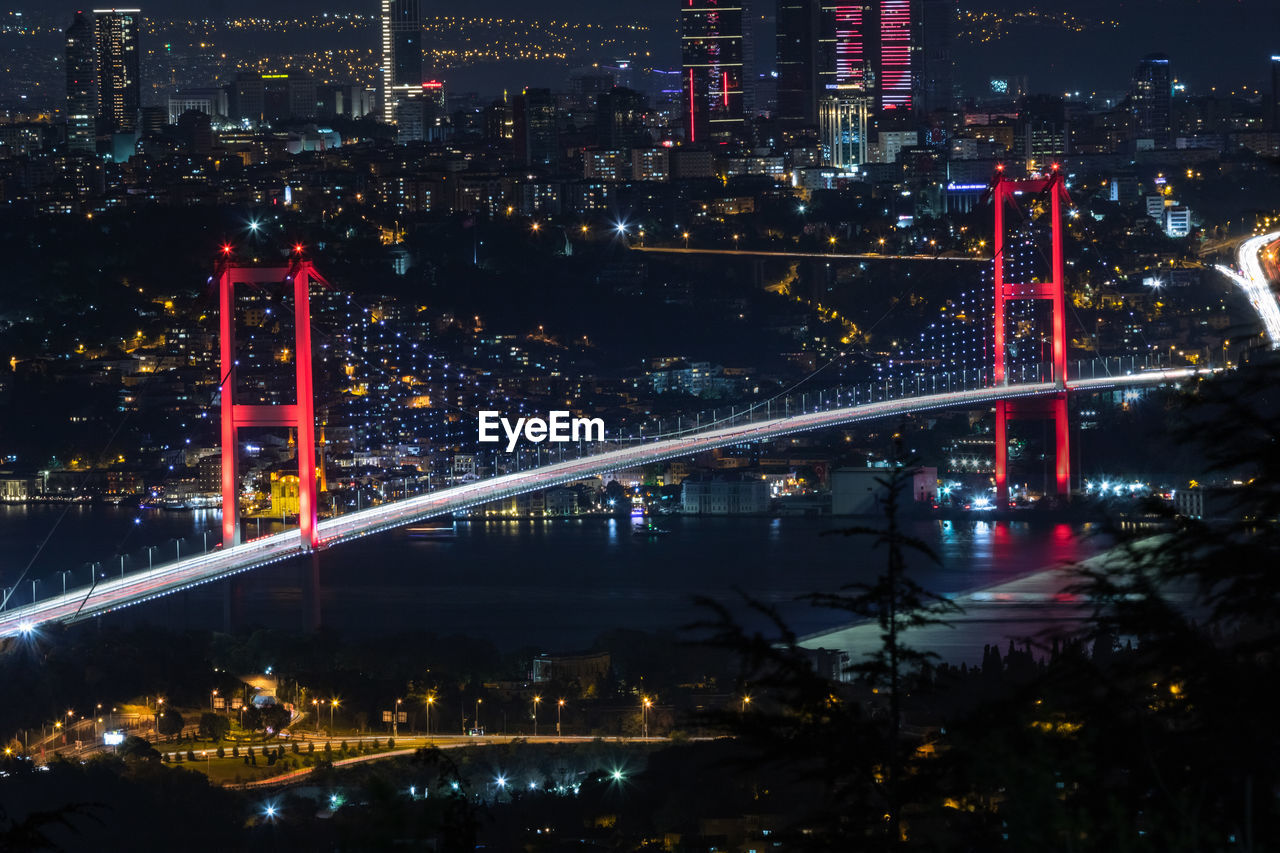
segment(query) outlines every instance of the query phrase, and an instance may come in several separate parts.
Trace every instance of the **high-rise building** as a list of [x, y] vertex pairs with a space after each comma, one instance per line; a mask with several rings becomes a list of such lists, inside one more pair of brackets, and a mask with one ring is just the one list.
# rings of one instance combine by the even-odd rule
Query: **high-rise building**
[[557, 108], [554, 94], [548, 89], [529, 89], [514, 100], [514, 140], [517, 157], [526, 165], [553, 169], [560, 161]]
[[791, 125], [811, 125], [815, 123], [818, 87], [819, 57], [818, 52], [821, 0], [778, 0], [776, 14], [777, 117], [779, 121]]
[[866, 96], [841, 93], [826, 96], [819, 102], [819, 128], [823, 151], [824, 164], [832, 166], [849, 173], [868, 161], [867, 130], [869, 100]]
[[875, 19], [873, 8], [864, 2], [835, 2], [823, 0], [819, 55], [819, 90], [821, 94], [856, 91], [860, 93], [866, 91], [871, 83], [869, 65], [876, 42], [873, 28]]
[[445, 82], [438, 80], [427, 80], [422, 83], [423, 96], [432, 107], [440, 114], [446, 113], [447, 97]]
[[879, 108], [883, 113], [897, 115], [912, 112], [914, 82], [912, 6], [914, 0], [880, 0], [878, 8], [879, 18], [878, 37], [878, 63], [877, 84]]
[[97, 60], [98, 118], [99, 129], [104, 133], [131, 132], [137, 130], [141, 91], [139, 36], [142, 12], [138, 9], [94, 9]]
[[403, 102], [422, 98], [423, 64], [421, 11], [419, 0], [381, 0], [382, 56], [379, 83], [383, 121], [388, 124], [399, 124], [401, 117], [399, 113], [402, 108], [421, 110], [421, 102], [409, 105]]
[[1170, 148], [1172, 143], [1172, 89], [1173, 83], [1169, 56], [1161, 54], [1151, 54], [1144, 58], [1135, 70], [1131, 100], [1134, 139], [1141, 148], [1148, 141], [1157, 148]]
[[1270, 125], [1273, 130], [1280, 131], [1280, 55], [1272, 55], [1271, 60], [1271, 87], [1269, 104], [1270, 108]]
[[229, 115], [233, 118], [254, 123], [263, 122], [266, 111], [266, 84], [261, 74], [254, 72], [238, 72], [233, 82], [228, 86], [229, 102]]
[[1019, 138], [1015, 141], [1029, 171], [1039, 170], [1070, 153], [1070, 130], [1064, 98], [1045, 94], [1026, 97], [1020, 111], [1017, 127]]
[[514, 120], [512, 106], [504, 100], [495, 100], [485, 108], [483, 114], [483, 132], [485, 141], [492, 144], [501, 144], [508, 140], [512, 140], [514, 136]]
[[914, 55], [916, 59], [914, 100], [917, 113], [923, 115], [954, 108], [956, 100], [954, 90], [954, 62], [952, 54], [952, 41], [957, 19], [956, 0], [916, 0], [918, 12]]
[[740, 0], [686, 0], [681, 10], [682, 60], [686, 138], [691, 142], [702, 143], [734, 131], [743, 125], [743, 43], [743, 9]]
[[645, 118], [650, 104], [646, 95], [620, 86], [598, 96], [596, 114], [597, 143], [601, 148], [614, 149], [629, 149], [650, 143], [645, 127]]
[[97, 96], [95, 58], [95, 42], [92, 24], [83, 12], [77, 12], [74, 20], [65, 33], [66, 45], [65, 49], [67, 138], [69, 151], [94, 152], [96, 145], [96, 128]]

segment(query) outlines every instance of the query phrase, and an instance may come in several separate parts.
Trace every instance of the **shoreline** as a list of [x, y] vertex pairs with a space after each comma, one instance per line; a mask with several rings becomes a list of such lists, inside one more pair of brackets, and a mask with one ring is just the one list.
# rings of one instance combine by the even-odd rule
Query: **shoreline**
[[[907, 642], [915, 648], [938, 655], [940, 663], [974, 665], [981, 662], [984, 648], [992, 644], [1003, 651], [1011, 640], [1021, 648], [1029, 641], [1034, 645], [1073, 633], [1069, 628], [1083, 626], [1090, 612], [1091, 601], [1082, 594], [1068, 591], [1080, 580], [1077, 569], [1102, 567], [1123, 554], [1124, 544], [1116, 544], [1078, 563], [1043, 568], [1014, 579], [941, 596], [962, 607], [963, 611], [943, 624], [907, 630], [911, 637]], [[880, 630], [877, 621], [868, 619], [801, 636], [797, 641], [802, 648], [838, 650], [847, 653], [852, 663], [880, 642]], [[1132, 547], [1145, 547], [1159, 540], [1160, 536], [1148, 536], [1131, 543]], [[1033, 624], [1040, 627], [1030, 632], [1017, 630]]]

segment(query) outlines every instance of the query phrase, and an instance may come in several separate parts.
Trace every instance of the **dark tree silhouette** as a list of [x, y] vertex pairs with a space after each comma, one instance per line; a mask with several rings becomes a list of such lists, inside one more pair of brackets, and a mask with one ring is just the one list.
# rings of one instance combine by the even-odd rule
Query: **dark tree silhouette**
[[798, 821], [806, 830], [800, 841], [820, 848], [851, 843], [896, 847], [903, 834], [901, 785], [917, 743], [903, 742], [902, 707], [904, 694], [925, 675], [933, 655], [906, 645], [903, 634], [910, 629], [943, 623], [960, 608], [920, 586], [908, 575], [908, 555], [913, 552], [935, 562], [938, 558], [927, 544], [903, 530], [899, 515], [903, 496], [910, 493], [915, 466], [904, 463], [896, 446], [893, 462], [881, 479], [884, 527], [856, 526], [830, 532], [837, 535], [871, 536], [886, 555], [885, 569], [871, 582], [852, 582], [831, 593], [816, 593], [803, 597], [815, 606], [845, 611], [861, 619], [875, 619], [881, 629], [878, 647], [846, 670], [855, 679], [852, 686], [832, 681], [815, 670], [811, 657], [774, 607], [747, 597], [747, 607], [766, 621], [773, 635], [745, 630], [725, 604], [704, 598], [699, 602], [716, 617], [690, 627], [710, 633], [703, 642], [741, 655], [743, 681], [770, 698], [751, 714], [719, 712], [704, 717], [740, 736], [752, 748], [757, 764], [789, 767], [799, 780], [815, 785], [828, 796]]

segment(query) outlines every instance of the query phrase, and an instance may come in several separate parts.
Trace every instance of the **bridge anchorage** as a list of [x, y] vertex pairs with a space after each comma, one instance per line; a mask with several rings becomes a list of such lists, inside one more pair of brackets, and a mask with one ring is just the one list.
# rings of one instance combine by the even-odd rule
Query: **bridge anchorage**
[[[296, 428], [296, 448], [298, 467], [299, 530], [303, 550], [316, 549], [320, 544], [317, 520], [317, 489], [313, 371], [309, 298], [312, 281], [327, 286], [328, 282], [317, 272], [313, 264], [302, 256], [302, 247], [296, 245], [288, 263], [271, 265], [246, 264], [233, 260], [229, 246], [225, 246], [216, 277], [219, 300], [220, 342], [220, 368], [222, 527], [222, 542], [225, 549], [241, 544], [241, 533], [239, 521], [238, 432], [241, 428], [283, 426]], [[235, 290], [238, 285], [292, 287], [294, 300], [296, 399], [294, 404], [259, 405], [236, 403], [235, 398], [237, 378], [235, 315]]]
[[[1008, 422], [1012, 420], [1053, 420], [1055, 429], [1055, 477], [1057, 495], [1070, 495], [1069, 439], [1067, 397], [1067, 346], [1065, 320], [1063, 229], [1062, 209], [1064, 201], [1070, 203], [1063, 174], [1055, 163], [1047, 176], [1025, 180], [1005, 179], [1002, 165], [997, 167], [992, 186], [994, 213], [994, 385], [1008, 385], [1006, 304], [1016, 300], [1042, 300], [1050, 302], [1052, 347], [1051, 380], [1060, 390], [1048, 396], [997, 400], [995, 406], [995, 474], [997, 506], [1008, 507]], [[1050, 277], [1048, 281], [1019, 281], [1008, 278], [1006, 216], [1008, 208], [1023, 214], [1018, 197], [1029, 194], [1048, 202], [1051, 236]]]

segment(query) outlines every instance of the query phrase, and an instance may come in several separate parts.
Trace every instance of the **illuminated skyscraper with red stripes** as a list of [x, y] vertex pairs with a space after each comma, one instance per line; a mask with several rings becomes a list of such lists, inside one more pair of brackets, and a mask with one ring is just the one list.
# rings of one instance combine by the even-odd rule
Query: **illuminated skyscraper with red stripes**
[[912, 0], [879, 0], [879, 47], [878, 80], [879, 108], [886, 113], [895, 112], [910, 113], [912, 108], [913, 78]]
[[821, 89], [828, 94], [837, 91], [865, 91], [868, 81], [868, 30], [873, 18], [873, 9], [867, 3], [834, 2], [826, 1], [822, 8], [823, 25], [822, 46], [823, 61], [820, 73]]
[[710, 142], [732, 133], [743, 124], [743, 6], [740, 0], [685, 0], [681, 10], [682, 62], [686, 140], [696, 143]]

